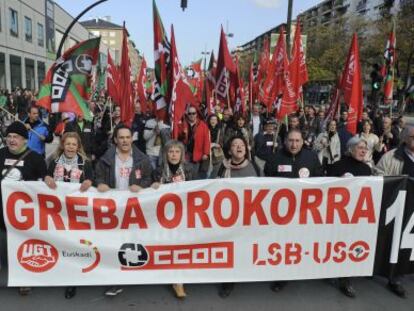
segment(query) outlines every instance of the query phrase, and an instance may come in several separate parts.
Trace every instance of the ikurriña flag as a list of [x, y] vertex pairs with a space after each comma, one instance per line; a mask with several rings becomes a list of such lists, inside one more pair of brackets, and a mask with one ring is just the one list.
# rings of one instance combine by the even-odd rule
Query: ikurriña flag
[[388, 38], [384, 54], [384, 63], [382, 71], [384, 78], [384, 103], [388, 104], [392, 103], [393, 98], [394, 78], [395, 74], [396, 52], [396, 40], [395, 27], [395, 23], [393, 23], [393, 27]]
[[37, 104], [52, 112], [72, 112], [79, 116], [83, 116], [87, 120], [92, 120], [92, 116], [87, 102], [91, 96], [90, 89], [92, 70], [93, 65], [96, 65], [98, 59], [99, 51], [100, 38], [94, 38], [79, 43], [68, 50], [51, 66], [42, 84], [39, 92]]

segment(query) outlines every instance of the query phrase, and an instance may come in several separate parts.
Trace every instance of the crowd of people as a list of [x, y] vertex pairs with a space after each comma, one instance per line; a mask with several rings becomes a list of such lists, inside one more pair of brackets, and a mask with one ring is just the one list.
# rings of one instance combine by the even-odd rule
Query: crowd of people
[[[113, 189], [137, 192], [149, 187], [157, 189], [163, 184], [210, 178], [269, 177], [302, 178], [325, 176], [409, 175], [414, 178], [414, 126], [406, 125], [402, 116], [393, 119], [379, 111], [365, 110], [358, 126], [358, 133], [354, 135], [347, 131], [348, 113], [343, 109], [338, 119], [325, 119], [326, 107], [307, 105], [287, 117], [286, 121], [277, 121], [259, 104], [254, 105], [248, 114], [234, 113], [229, 107], [215, 106], [214, 113], [205, 118], [197, 106], [188, 106], [176, 140], [171, 139], [171, 126], [160, 119], [149, 109], [143, 114], [140, 103], [135, 103], [135, 115], [131, 126], [122, 123], [120, 109], [102, 97], [89, 104], [94, 117], [93, 122], [69, 113], [51, 115], [36, 106], [31, 92], [23, 91], [10, 96], [4, 108], [11, 113], [2, 113], [2, 134], [4, 147], [0, 151], [0, 170], [2, 179], [23, 180], [43, 180], [49, 188], [56, 189], [58, 182], [78, 183], [82, 192], [94, 185], [101, 193]], [[349, 277], [337, 280], [340, 290], [349, 297], [354, 297], [356, 292]], [[390, 279], [388, 285], [396, 295], [403, 297], [407, 294], [400, 279]], [[59, 137], [59, 146], [53, 154], [46, 154], [45, 145], [53, 141]], [[227, 283], [221, 285], [220, 296], [227, 297], [234, 288], [234, 284]], [[177, 297], [186, 297], [184, 284], [174, 284], [173, 288]], [[109, 296], [115, 296], [123, 290], [119, 287], [111, 287], [105, 293]], [[68, 299], [76, 294], [76, 287], [68, 287], [64, 293]], [[276, 282], [271, 286], [274, 291], [280, 291], [286, 283]], [[19, 288], [22, 295], [30, 293], [30, 288]], [[3, 267], [7, 262], [7, 256], [1, 256]], [[4, 230], [4, 219], [0, 223]]]

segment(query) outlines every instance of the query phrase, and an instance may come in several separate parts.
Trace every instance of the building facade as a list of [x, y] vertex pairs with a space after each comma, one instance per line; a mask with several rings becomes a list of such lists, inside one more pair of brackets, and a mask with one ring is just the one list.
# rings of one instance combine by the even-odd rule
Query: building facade
[[348, 18], [352, 16], [359, 16], [371, 20], [377, 20], [381, 18], [386, 14], [395, 14], [403, 3], [411, 0], [325, 0], [298, 15], [298, 18], [303, 26], [304, 29], [308, 29], [320, 25], [331, 25], [339, 21], [340, 18]]
[[[72, 22], [73, 17], [52, 0], [0, 0], [0, 89], [5, 89], [12, 90], [19, 87], [37, 90], [44, 78], [48, 69], [53, 63], [56, 58], [56, 53], [66, 28]], [[76, 22], [63, 46], [62, 53], [67, 49], [76, 44], [93, 36], [88, 30]], [[103, 52], [107, 50], [102, 47], [101, 50]]]
[[[111, 56], [116, 64], [119, 65], [121, 61], [122, 50], [123, 32], [123, 27], [111, 22], [111, 19], [108, 15], [104, 18], [95, 18], [90, 20], [82, 21], [80, 24], [91, 32], [94, 36], [101, 36], [103, 43], [108, 46], [111, 50]], [[129, 56], [131, 64], [131, 73], [134, 78], [138, 74], [140, 66], [142, 60], [139, 54], [139, 52], [136, 48], [134, 43], [132, 40], [128, 39]]]

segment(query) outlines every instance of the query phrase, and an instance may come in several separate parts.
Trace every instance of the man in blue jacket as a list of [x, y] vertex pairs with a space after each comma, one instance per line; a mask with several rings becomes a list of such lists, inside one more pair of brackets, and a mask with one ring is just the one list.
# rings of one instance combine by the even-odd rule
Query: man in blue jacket
[[25, 126], [29, 132], [28, 137], [28, 142], [27, 144], [30, 149], [45, 157], [45, 141], [48, 135], [48, 127], [39, 117], [39, 108], [35, 106], [30, 106], [28, 113], [28, 117], [25, 121]]

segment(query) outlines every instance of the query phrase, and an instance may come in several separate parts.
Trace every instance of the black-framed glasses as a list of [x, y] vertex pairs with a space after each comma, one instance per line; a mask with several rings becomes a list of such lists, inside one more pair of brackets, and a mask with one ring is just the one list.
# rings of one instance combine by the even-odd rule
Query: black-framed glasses
[[196, 115], [196, 112], [188, 112], [187, 115]]

